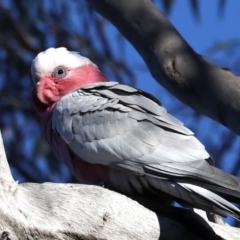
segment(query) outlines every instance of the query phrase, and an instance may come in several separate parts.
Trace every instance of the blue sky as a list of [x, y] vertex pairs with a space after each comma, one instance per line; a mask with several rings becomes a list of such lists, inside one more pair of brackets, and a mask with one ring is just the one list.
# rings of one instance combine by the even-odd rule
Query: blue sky
[[240, 1], [227, 1], [226, 4], [223, 17], [220, 17], [218, 13], [218, 0], [203, 0], [199, 1], [200, 7], [200, 21], [193, 21], [193, 15], [187, 0], [177, 0], [174, 5], [173, 10], [169, 17], [170, 20], [173, 24], [184, 37], [191, 46], [198, 52], [202, 54], [204, 53], [206, 49], [210, 47], [214, 42], [223, 41], [235, 38], [239, 38], [240, 28], [236, 25], [238, 25], [240, 18], [239, 13], [240, 5]]

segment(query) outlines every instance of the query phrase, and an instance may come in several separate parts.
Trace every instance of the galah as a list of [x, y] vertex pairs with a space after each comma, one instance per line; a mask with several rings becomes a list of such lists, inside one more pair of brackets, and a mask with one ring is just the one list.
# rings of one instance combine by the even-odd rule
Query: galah
[[32, 92], [32, 97], [34, 105], [41, 115], [45, 137], [57, 155], [70, 169], [72, 173], [81, 183], [88, 184], [103, 185], [105, 187], [130, 196], [134, 199], [143, 199], [148, 196], [162, 204], [171, 204], [177, 202], [185, 206], [203, 209], [224, 216], [228, 214], [240, 220], [240, 210], [228, 201], [240, 202], [240, 179], [216, 168], [204, 147], [182, 123], [167, 112], [160, 102], [154, 96], [141, 90], [115, 82], [110, 82], [94, 63], [75, 52], [68, 51], [65, 47], [59, 48], [50, 48], [43, 52], [39, 53], [33, 61], [31, 70], [35, 86]]

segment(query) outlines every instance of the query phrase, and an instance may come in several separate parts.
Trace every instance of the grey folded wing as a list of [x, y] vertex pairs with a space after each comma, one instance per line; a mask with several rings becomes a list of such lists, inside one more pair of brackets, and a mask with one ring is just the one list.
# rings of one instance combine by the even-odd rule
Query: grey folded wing
[[86, 161], [92, 163], [96, 163], [105, 165], [125, 171], [130, 171], [136, 174], [158, 177], [164, 179], [179, 180], [188, 183], [195, 183], [200, 186], [210, 184], [239, 191], [239, 183], [238, 179], [215, 168], [209, 164], [209, 156], [204, 147], [182, 123], [168, 113], [158, 100], [149, 94], [134, 88], [113, 82], [89, 84], [88, 85], [72, 92], [62, 98], [55, 108], [53, 115], [53, 127], [67, 143], [72, 151]]
[[149, 97], [150, 95], [134, 88], [116, 83], [111, 82], [105, 83], [92, 84], [70, 93], [61, 99], [54, 110], [52, 123], [54, 128], [68, 144], [72, 151], [79, 155], [86, 161], [93, 163], [99, 163], [104, 165], [115, 164], [125, 164], [130, 165], [133, 163], [141, 166], [154, 164], [154, 165], [166, 162], [172, 163], [177, 162], [192, 162], [209, 158], [208, 154], [205, 150], [203, 145], [194, 137], [192, 132], [183, 126], [181, 122], [169, 114], [159, 103], [156, 99]]

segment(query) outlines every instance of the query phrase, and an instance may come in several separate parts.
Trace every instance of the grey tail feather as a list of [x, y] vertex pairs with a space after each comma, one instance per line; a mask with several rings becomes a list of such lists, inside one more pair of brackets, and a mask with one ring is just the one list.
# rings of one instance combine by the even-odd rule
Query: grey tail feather
[[187, 184], [179, 183], [181, 186], [194, 193], [202, 197], [206, 200], [208, 200], [212, 205], [213, 203], [213, 208], [214, 212], [223, 216], [227, 215], [226, 214], [226, 213], [239, 220], [240, 222], [240, 210], [235, 206], [220, 196], [202, 187], [196, 186], [191, 184]]
[[148, 186], [155, 194], [160, 195], [163, 193], [167, 193], [177, 202], [186, 207], [200, 208], [205, 211], [214, 213], [226, 217], [228, 214], [240, 221], [240, 210], [232, 204], [220, 196], [201, 186], [194, 185], [194, 184], [178, 182], [165, 179], [159, 180], [161, 179], [150, 176], [148, 179]]

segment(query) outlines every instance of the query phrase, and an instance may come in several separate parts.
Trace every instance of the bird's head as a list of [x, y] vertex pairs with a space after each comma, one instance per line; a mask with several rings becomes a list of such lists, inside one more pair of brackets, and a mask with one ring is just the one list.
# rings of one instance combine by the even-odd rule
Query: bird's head
[[59, 48], [50, 48], [43, 52], [39, 53], [33, 61], [31, 69], [32, 76], [34, 83], [34, 88], [32, 92], [32, 99], [35, 106], [37, 110], [41, 111], [45, 111], [49, 107], [56, 103], [62, 97], [68, 93], [87, 84], [98, 82], [104, 82], [109, 80], [99, 71], [97, 66], [91, 62], [88, 58], [82, 56], [76, 52], [72, 52], [63, 47]]

